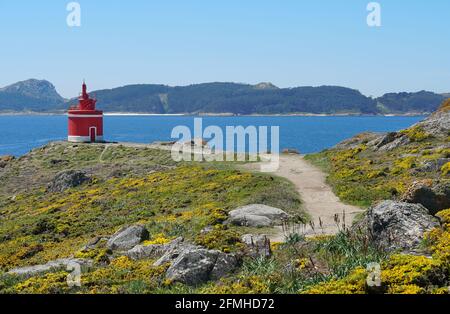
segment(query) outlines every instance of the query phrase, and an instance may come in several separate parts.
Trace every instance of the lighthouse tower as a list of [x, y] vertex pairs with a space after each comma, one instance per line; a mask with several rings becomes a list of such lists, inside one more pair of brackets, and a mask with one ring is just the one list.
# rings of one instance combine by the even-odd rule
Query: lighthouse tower
[[103, 112], [95, 109], [96, 99], [90, 99], [85, 82], [83, 82], [82, 89], [82, 93], [79, 99], [79, 103], [76, 107], [71, 107], [68, 112], [68, 142], [103, 142]]

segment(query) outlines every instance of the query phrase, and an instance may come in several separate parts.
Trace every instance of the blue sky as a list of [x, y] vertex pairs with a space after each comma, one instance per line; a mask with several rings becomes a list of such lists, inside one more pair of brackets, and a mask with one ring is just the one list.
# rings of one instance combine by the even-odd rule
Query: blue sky
[[110, 88], [135, 83], [157, 83], [173, 85], [183, 85], [215, 81], [228, 81], [250, 83], [269, 81], [280, 87], [338, 85], [359, 89], [363, 94], [377, 96], [386, 92], [429, 90], [437, 92], [450, 92], [450, 28], [449, 24], [450, 0], [380, 0], [382, 11], [382, 27], [370, 28], [366, 23], [368, 0], [193, 0], [133, 0], [129, 1], [99, 0], [79, 0], [81, 7], [81, 28], [69, 28], [66, 23], [68, 0], [0, 0], [0, 36], [2, 40], [0, 64], [0, 86], [31, 78], [48, 79], [64, 97], [78, 95], [82, 78], [86, 78], [90, 89]]

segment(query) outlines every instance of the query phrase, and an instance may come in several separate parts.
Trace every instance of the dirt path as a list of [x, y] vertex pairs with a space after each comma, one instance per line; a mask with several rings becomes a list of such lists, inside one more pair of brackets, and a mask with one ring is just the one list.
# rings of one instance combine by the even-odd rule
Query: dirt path
[[[320, 170], [305, 160], [303, 156], [297, 155], [280, 155], [280, 164], [279, 168], [274, 174], [289, 180], [295, 185], [303, 201], [303, 208], [308, 212], [315, 227], [314, 230], [310, 225], [306, 226], [299, 232], [307, 235], [328, 234], [335, 234], [340, 230], [334, 219], [337, 214], [342, 224], [344, 213], [345, 211], [345, 220], [346, 226], [350, 226], [356, 214], [363, 211], [360, 208], [342, 203], [339, 199], [333, 192], [330, 186], [326, 184], [326, 175]], [[271, 241], [278, 242], [283, 242], [285, 238], [285, 232], [283, 232], [282, 227], [276, 227], [274, 234], [270, 235]], [[256, 169], [260, 167], [254, 164], [251, 168]]]

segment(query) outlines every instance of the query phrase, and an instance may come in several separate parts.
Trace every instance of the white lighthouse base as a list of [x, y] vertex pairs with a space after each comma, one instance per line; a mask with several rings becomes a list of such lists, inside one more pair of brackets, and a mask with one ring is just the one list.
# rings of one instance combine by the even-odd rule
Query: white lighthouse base
[[[89, 136], [68, 136], [68, 142], [81, 143], [91, 143], [91, 137]], [[96, 136], [96, 141], [94, 142], [103, 142], [103, 136]]]

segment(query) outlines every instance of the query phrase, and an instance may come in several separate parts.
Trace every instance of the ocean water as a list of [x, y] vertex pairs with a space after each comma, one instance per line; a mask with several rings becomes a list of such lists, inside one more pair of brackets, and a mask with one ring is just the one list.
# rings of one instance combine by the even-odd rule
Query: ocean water
[[[280, 149], [287, 148], [294, 148], [304, 153], [317, 152], [330, 147], [347, 138], [365, 131], [383, 132], [400, 130], [408, 127], [424, 118], [423, 116], [407, 117], [401, 117], [363, 116], [359, 117], [341, 116], [334, 117], [268, 116], [217, 117], [203, 117], [203, 128], [212, 125], [220, 126], [225, 134], [225, 126], [269, 126], [280, 126]], [[15, 116], [0, 116], [0, 155], [11, 155], [20, 156], [35, 148], [56, 140], [65, 140], [67, 135], [67, 117], [62, 115], [58, 116]], [[171, 133], [173, 128], [180, 125], [188, 126], [193, 131], [194, 117], [190, 116], [106, 116], [104, 123], [105, 140], [116, 141], [147, 143], [155, 141], [171, 141]]]

